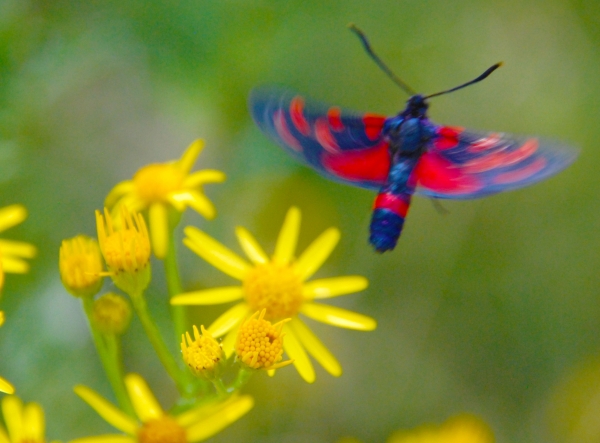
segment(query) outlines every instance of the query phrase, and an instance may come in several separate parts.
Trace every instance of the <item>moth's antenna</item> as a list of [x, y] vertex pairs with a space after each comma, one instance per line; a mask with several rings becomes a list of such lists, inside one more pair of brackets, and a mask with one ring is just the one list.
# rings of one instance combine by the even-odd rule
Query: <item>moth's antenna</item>
[[411, 95], [415, 95], [416, 91], [411, 88], [391, 71], [379, 57], [374, 53], [366, 36], [363, 31], [358, 28], [354, 23], [350, 23], [348, 26], [350, 30], [354, 32], [360, 39], [365, 49], [369, 55], [381, 69], [385, 72], [388, 77], [408, 94]]
[[489, 76], [495, 70], [504, 64], [500, 62], [495, 64], [489, 68], [482, 74], [478, 77], [466, 83], [448, 90], [429, 95], [423, 98], [428, 99], [437, 96], [455, 91], [461, 89], [465, 87], [483, 80]]

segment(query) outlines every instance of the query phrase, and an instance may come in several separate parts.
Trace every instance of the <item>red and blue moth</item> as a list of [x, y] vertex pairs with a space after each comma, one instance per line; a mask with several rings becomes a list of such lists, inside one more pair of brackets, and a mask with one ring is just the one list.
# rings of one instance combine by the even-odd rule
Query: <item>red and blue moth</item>
[[[437, 199], [472, 199], [523, 187], [544, 179], [564, 169], [576, 159], [577, 151], [562, 144], [534, 137], [518, 137], [497, 132], [486, 133], [469, 131], [459, 127], [437, 125], [427, 118], [428, 98], [456, 90], [485, 78], [501, 64], [496, 64], [474, 80], [456, 88], [427, 96], [415, 94], [410, 97], [405, 108], [395, 116], [387, 117], [374, 114], [359, 114], [311, 101], [292, 91], [274, 87], [255, 88], [250, 94], [249, 105], [253, 119], [262, 131], [296, 158], [332, 180], [379, 191], [373, 205], [369, 240], [377, 252], [389, 251], [396, 247], [414, 193]], [[365, 47], [373, 55], [365, 39]]]

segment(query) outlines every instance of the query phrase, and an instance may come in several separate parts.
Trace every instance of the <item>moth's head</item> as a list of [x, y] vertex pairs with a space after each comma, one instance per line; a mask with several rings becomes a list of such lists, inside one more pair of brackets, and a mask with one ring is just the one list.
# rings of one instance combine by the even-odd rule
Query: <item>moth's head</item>
[[428, 108], [428, 104], [424, 96], [419, 94], [411, 96], [407, 102], [407, 106], [403, 114], [408, 117], [412, 117], [417, 118], [425, 117]]

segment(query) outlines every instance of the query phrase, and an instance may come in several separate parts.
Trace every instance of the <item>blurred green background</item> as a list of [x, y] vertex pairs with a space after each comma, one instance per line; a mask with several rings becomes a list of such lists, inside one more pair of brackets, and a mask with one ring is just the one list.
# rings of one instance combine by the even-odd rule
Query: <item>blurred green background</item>
[[[57, 267], [59, 241], [80, 233], [95, 234], [93, 210], [100, 208], [109, 189], [145, 164], [174, 159], [198, 136], [208, 141], [197, 168], [219, 168], [229, 175], [225, 184], [206, 187], [220, 214], [214, 223], [188, 213], [183, 223], [196, 225], [237, 251], [233, 227], [245, 225], [270, 252], [285, 213], [292, 203], [303, 210], [300, 250], [330, 225], [341, 227], [342, 241], [316, 277], [364, 274], [372, 283], [365, 292], [330, 302], [375, 317], [380, 325], [374, 333], [362, 333], [309, 323], [342, 363], [344, 375], [335, 379], [319, 368], [315, 385], [306, 385], [293, 369], [280, 370], [274, 379], [260, 373], [245, 390], [257, 398], [254, 411], [213, 439], [217, 442], [333, 442], [348, 434], [367, 442], [382, 442], [394, 430], [442, 420], [461, 412], [477, 413], [492, 426], [499, 442], [600, 442], [600, 198], [600, 129], [600, 4], [597, 0], [453, 1], [195, 1], [187, 0], [51, 1], [0, 0], [0, 204], [24, 203], [30, 211], [30, 219], [2, 236], [34, 242], [41, 251], [27, 276], [9, 276], [1, 303], [8, 321], [0, 331], [0, 373], [15, 384], [22, 399], [39, 401], [46, 409], [48, 437], [64, 440], [113, 430], [72, 392], [73, 384], [84, 383], [111, 397], [78, 302], [61, 289]], [[407, 97], [376, 68], [346, 26], [351, 21], [363, 28], [382, 58], [414, 89], [428, 94], [466, 82], [500, 59], [506, 65], [479, 85], [431, 101], [432, 120], [476, 129], [538, 135], [561, 140], [581, 149], [580, 159], [564, 173], [532, 187], [475, 201], [444, 202], [450, 214], [440, 215], [427, 199], [415, 198], [402, 238], [395, 252], [377, 256], [366, 242], [373, 193], [328, 181], [295, 162], [260, 133], [248, 116], [246, 98], [254, 85], [277, 82], [323, 101], [353, 109], [392, 115], [401, 110]], [[166, 408], [174, 401], [175, 391], [135, 321], [125, 343], [127, 369], [144, 374]], [[181, 264], [187, 289], [228, 285], [232, 281], [181, 246]], [[170, 326], [159, 262], [154, 264], [156, 275], [148, 295], [154, 314], [167, 335]], [[209, 324], [225, 307], [194, 309], [193, 322]]]

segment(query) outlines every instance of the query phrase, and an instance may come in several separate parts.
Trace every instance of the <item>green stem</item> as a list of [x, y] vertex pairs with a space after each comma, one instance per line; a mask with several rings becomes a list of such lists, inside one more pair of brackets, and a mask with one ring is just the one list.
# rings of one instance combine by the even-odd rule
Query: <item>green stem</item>
[[185, 374], [180, 369], [166, 345], [155, 323], [151, 317], [149, 312], [147, 306], [143, 293], [137, 294], [130, 294], [132, 299], [133, 305], [146, 333], [160, 360], [168, 373], [175, 383], [181, 395], [187, 395], [187, 384]]
[[[169, 244], [166, 256], [164, 260], [165, 271], [169, 296], [171, 298], [183, 292], [180, 279], [178, 268], [175, 242], [174, 235], [174, 229], [169, 229]], [[182, 334], [184, 334], [186, 330], [186, 312], [184, 306], [175, 306], [171, 305], [171, 314], [173, 319], [176, 338], [176, 342], [178, 343]]]
[[118, 341], [114, 335], [110, 336], [102, 334], [94, 325], [92, 318], [93, 308], [93, 297], [86, 297], [82, 299], [84, 310], [86, 314], [96, 349], [102, 363], [105, 372], [120, 407], [123, 411], [132, 417], [136, 417], [132, 404], [127, 392], [124, 382], [124, 376], [121, 361]]
[[[169, 238], [167, 254], [164, 260], [165, 273], [169, 297], [170, 299], [183, 292], [177, 259], [177, 249], [175, 239], [175, 229], [181, 218], [180, 212], [169, 210], [169, 225], [168, 234]], [[187, 330], [187, 324], [186, 307], [171, 305], [171, 314], [174, 326], [175, 339], [175, 343], [179, 344], [182, 336]], [[186, 391], [192, 398], [196, 397], [202, 392], [208, 392], [210, 387], [209, 383], [202, 379], [194, 378], [189, 371], [184, 371], [184, 378], [187, 385]]]
[[242, 366], [239, 371], [235, 379], [231, 385], [227, 387], [227, 392], [231, 394], [239, 390], [250, 380], [252, 376], [256, 371], [255, 369], [245, 368], [247, 367]]
[[229, 392], [223, 381], [219, 378], [212, 380], [211, 381], [217, 392], [219, 396], [226, 396]]

